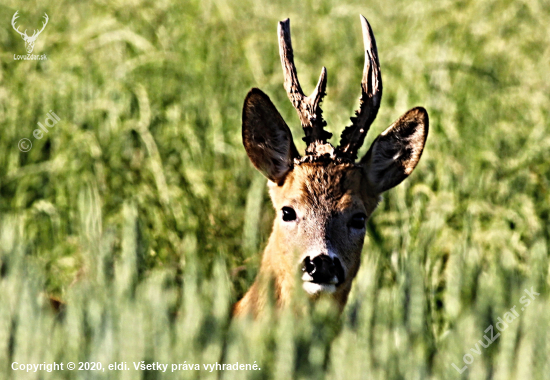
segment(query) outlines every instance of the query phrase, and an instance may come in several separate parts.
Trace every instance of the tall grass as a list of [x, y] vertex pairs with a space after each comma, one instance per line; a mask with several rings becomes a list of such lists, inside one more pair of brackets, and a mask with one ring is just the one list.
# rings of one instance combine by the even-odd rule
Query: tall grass
[[[17, 379], [80, 378], [183, 378], [488, 379], [544, 378], [550, 370], [550, 307], [548, 302], [550, 235], [549, 89], [550, 6], [538, 1], [369, 2], [305, 1], [301, 3], [257, 1], [157, 1], [19, 2], [7, 0], [0, 7], [0, 172], [0, 377]], [[241, 144], [240, 115], [243, 98], [252, 86], [267, 92], [291, 127], [297, 146], [302, 147], [299, 121], [283, 90], [276, 35], [276, 22], [290, 16], [296, 62], [305, 91], [312, 90], [322, 65], [329, 71], [328, 94], [322, 106], [335, 142], [357, 106], [363, 60], [359, 13], [368, 17], [376, 35], [384, 81], [383, 105], [362, 153], [378, 133], [409, 108], [422, 104], [430, 113], [430, 134], [422, 160], [412, 176], [387, 195], [369, 223], [362, 265], [343, 316], [334, 316], [329, 304], [308, 305], [298, 293], [296, 303], [306, 305], [306, 313], [274, 312], [259, 320], [230, 321], [230, 307], [253, 281], [274, 214], [261, 175], [252, 168]], [[55, 362], [128, 362], [129, 371], [68, 371], [28, 373], [11, 370], [12, 363]], [[23, 29], [36, 27], [45, 11], [51, 20], [37, 41], [34, 54], [47, 54], [48, 61], [16, 61], [12, 55], [25, 53], [23, 41], [9, 24], [17, 9]], [[131, 362], [200, 363], [202, 371], [136, 372]], [[519, 315], [488, 348], [477, 343], [514, 305]], [[203, 363], [257, 363], [259, 371], [204, 371]], [[34, 139], [32, 132], [51, 109], [62, 119], [41, 140]], [[52, 313], [46, 294], [59, 297], [67, 303], [61, 314]], [[540, 294], [523, 310], [519, 300], [531, 287]], [[22, 137], [32, 140], [33, 148], [25, 154], [16, 147]], [[465, 353], [474, 360], [461, 375], [452, 365], [463, 368]]]

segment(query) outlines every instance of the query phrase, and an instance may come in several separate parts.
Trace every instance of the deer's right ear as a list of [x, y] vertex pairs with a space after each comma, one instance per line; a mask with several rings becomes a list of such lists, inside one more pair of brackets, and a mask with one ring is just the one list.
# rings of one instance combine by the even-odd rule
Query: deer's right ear
[[426, 110], [420, 106], [410, 110], [402, 116], [375, 139], [366, 155], [362, 158], [361, 163], [365, 167], [366, 174], [374, 192], [379, 194], [396, 186], [410, 175], [420, 160], [429, 130], [429, 119]]
[[242, 128], [243, 144], [252, 163], [262, 174], [275, 183], [280, 183], [292, 168], [294, 158], [300, 157], [292, 139], [291, 131], [267, 95], [257, 88], [252, 88], [248, 94], [244, 102], [242, 118]]

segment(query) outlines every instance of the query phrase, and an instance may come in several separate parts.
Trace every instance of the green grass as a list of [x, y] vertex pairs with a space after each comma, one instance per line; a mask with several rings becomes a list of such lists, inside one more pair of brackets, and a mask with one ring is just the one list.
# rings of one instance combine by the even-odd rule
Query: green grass
[[[302, 379], [544, 379], [550, 371], [549, 255], [550, 251], [550, 95], [550, 5], [541, 1], [459, 1], [455, 2], [345, 1], [269, 2], [265, 0], [224, 1], [124, 0], [21, 2], [9, 0], [0, 5], [0, 200], [0, 377], [18, 379], [98, 378], [145, 379], [201, 378]], [[326, 303], [310, 306], [303, 317], [286, 312], [256, 321], [230, 321], [230, 307], [252, 284], [274, 215], [262, 176], [253, 169], [242, 146], [240, 114], [245, 95], [252, 86], [267, 92], [291, 127], [297, 146], [303, 149], [298, 119], [283, 89], [276, 34], [276, 22], [290, 16], [296, 64], [306, 93], [313, 89], [322, 66], [328, 69], [328, 94], [322, 107], [335, 143], [358, 103], [363, 58], [359, 14], [367, 16], [376, 35], [384, 82], [383, 106], [361, 153], [382, 130], [410, 107], [424, 106], [430, 114], [430, 133], [422, 160], [412, 176], [387, 195], [369, 223], [362, 265], [343, 316], [337, 318]], [[54, 362], [127, 362], [131, 371], [71, 371], [24, 373], [10, 369], [12, 364]], [[260, 371], [224, 371], [136, 372], [131, 362], [152, 363], [258, 363]], [[15, 61], [12, 55], [25, 53], [23, 41], [9, 24], [17, 9], [22, 30], [39, 26], [45, 11], [51, 20], [37, 41], [34, 54], [47, 54], [48, 61]], [[514, 305], [519, 315], [492, 345], [473, 354], [487, 327], [496, 324]], [[62, 119], [39, 141], [31, 135], [50, 109]], [[60, 316], [50, 311], [45, 294], [57, 295], [68, 304]], [[541, 294], [522, 312], [519, 299], [531, 287]], [[23, 154], [16, 145], [24, 137], [33, 141], [32, 151]], [[451, 365], [462, 367], [465, 353], [475, 360], [461, 375]]]

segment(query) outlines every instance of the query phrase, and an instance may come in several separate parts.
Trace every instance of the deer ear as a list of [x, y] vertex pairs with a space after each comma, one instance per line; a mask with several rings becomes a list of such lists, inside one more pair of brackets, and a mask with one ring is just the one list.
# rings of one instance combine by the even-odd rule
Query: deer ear
[[368, 180], [374, 191], [379, 194], [396, 186], [412, 173], [420, 159], [427, 138], [429, 127], [429, 119], [425, 108], [418, 107], [410, 110], [402, 116], [376, 138], [366, 155], [360, 160], [365, 169]]
[[275, 183], [280, 183], [293, 166], [293, 159], [299, 157], [298, 153], [292, 138], [291, 131], [267, 95], [257, 88], [252, 88], [244, 101], [242, 120], [242, 128], [243, 144], [252, 163], [262, 174]]

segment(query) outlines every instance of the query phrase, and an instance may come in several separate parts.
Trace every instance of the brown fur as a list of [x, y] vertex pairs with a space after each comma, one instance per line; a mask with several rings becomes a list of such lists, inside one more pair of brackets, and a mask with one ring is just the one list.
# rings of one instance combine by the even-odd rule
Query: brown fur
[[283, 206], [292, 206], [300, 216], [300, 232], [292, 238], [286, 233], [284, 224], [279, 215], [275, 220], [272, 233], [264, 253], [258, 277], [249, 292], [235, 305], [234, 314], [239, 315], [247, 312], [260, 313], [265, 306], [269, 281], [273, 280], [274, 290], [278, 306], [285, 306], [289, 301], [293, 290], [297, 270], [299, 272], [304, 250], [313, 248], [324, 253], [330, 249], [338, 253], [340, 258], [347, 269], [346, 280], [332, 296], [341, 309], [344, 307], [351, 287], [351, 283], [359, 267], [364, 236], [364, 232], [350, 240], [344, 221], [354, 214], [360, 212], [370, 216], [376, 207], [379, 199], [378, 195], [370, 192], [362, 167], [347, 163], [341, 164], [330, 162], [328, 164], [315, 162], [296, 165], [281, 185], [270, 183], [270, 193], [275, 209], [280, 212]]

